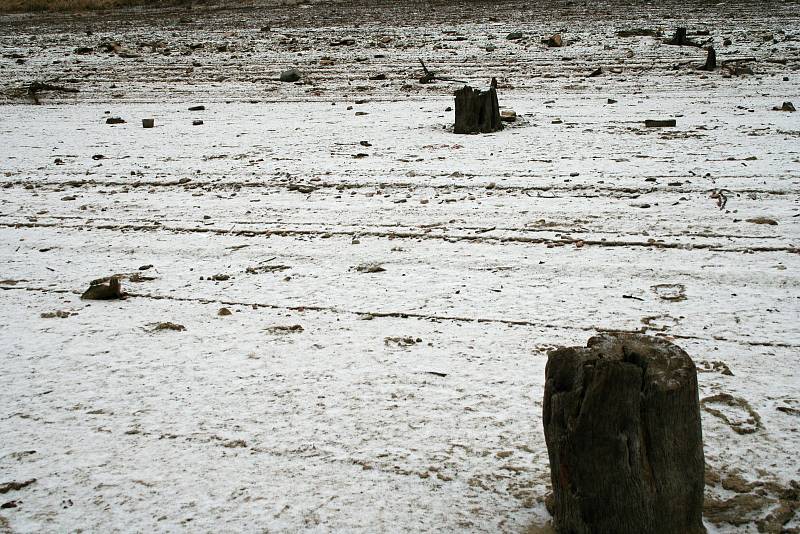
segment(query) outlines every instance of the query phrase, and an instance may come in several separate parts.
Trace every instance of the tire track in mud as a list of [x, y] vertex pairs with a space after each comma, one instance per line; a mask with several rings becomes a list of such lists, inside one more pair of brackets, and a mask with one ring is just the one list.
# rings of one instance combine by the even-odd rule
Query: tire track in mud
[[[475, 226], [453, 225], [447, 226], [445, 222], [416, 225], [409, 225], [372, 223], [368, 227], [375, 228], [404, 228], [416, 230], [427, 234], [433, 230], [452, 230], [470, 232], [477, 234], [483, 234], [493, 231], [527, 233], [543, 233], [547, 232], [556, 234], [587, 233], [603, 235], [619, 235], [623, 233], [599, 229], [590, 229], [579, 227], [554, 226], [535, 227]], [[288, 224], [301, 227], [326, 226], [326, 230], [318, 230], [324, 236], [330, 232], [329, 227], [350, 228], [357, 224], [333, 222], [281, 221], [229, 221], [233, 226], [270, 225]], [[689, 237], [733, 239], [748, 239], [769, 240], [782, 239], [784, 236], [772, 236], [737, 234], [725, 234], [709, 232], [685, 232], [681, 233], [662, 233], [658, 237]], [[20, 217], [31, 217], [37, 220], [43, 218], [66, 222], [77, 222], [86, 221], [85, 217], [74, 216], [38, 215], [31, 215], [19, 214]], [[25, 225], [35, 222], [30, 220], [26, 222], [15, 223], [7, 222], [0, 222], [0, 226], [8, 228]], [[56, 228], [76, 228], [81, 229], [85, 226], [57, 225], [53, 223], [38, 223], [44, 225], [49, 224]], [[147, 221], [129, 217], [130, 224], [139, 224], [147, 227]], [[108, 221], [114, 220], [109, 217], [90, 219], [95, 222]], [[162, 221], [174, 222], [185, 222], [178, 219], [162, 218]], [[350, 230], [359, 236], [363, 235], [361, 230]], [[699, 248], [693, 245], [692, 247], [687, 246], [683, 248]], [[640, 235], [632, 232], [627, 235]], [[442, 237], [447, 240], [447, 235]], [[224, 231], [221, 236], [228, 232]]]
[[[169, 295], [156, 295], [148, 293], [125, 293], [125, 298], [137, 298], [229, 306], [240, 306], [254, 309], [263, 308], [274, 310], [301, 312], [317, 312], [353, 315], [367, 319], [382, 318], [417, 319], [437, 322], [441, 321], [482, 324], [496, 324], [572, 331], [577, 330], [597, 333], [615, 333], [640, 334], [649, 332], [653, 335], [687, 340], [708, 341], [709, 338], [689, 335], [673, 334], [665, 335], [661, 329], [649, 329], [645, 326], [635, 330], [615, 329], [587, 326], [566, 326], [535, 321], [432, 314], [413, 312], [391, 311], [385, 312], [342, 309], [334, 306], [303, 305], [289, 306], [270, 303], [235, 301], [198, 297], [181, 297]], [[83, 291], [35, 286], [20, 286], [13, 280], [4, 280], [0, 285], [1, 291], [27, 291], [51, 294], [62, 294], [81, 295]], [[720, 336], [712, 336], [714, 341], [736, 344], [746, 346], [800, 349], [800, 344], [794, 344], [764, 341], [750, 341], [727, 338]], [[15, 285], [8, 285], [13, 281]]]
[[701, 250], [730, 253], [785, 252], [800, 255], [800, 247], [790, 246], [766, 246], [728, 247], [717, 244], [694, 244], [657, 241], [611, 240], [580, 238], [555, 238], [512, 236], [460, 235], [402, 231], [393, 232], [374, 230], [311, 230], [289, 229], [241, 230], [210, 228], [182, 227], [168, 227], [157, 223], [148, 225], [116, 224], [88, 225], [75, 226], [59, 224], [24, 222], [0, 222], [0, 227], [9, 228], [48, 228], [83, 231], [88, 230], [106, 230], [122, 232], [148, 232], [161, 231], [179, 234], [183, 233], [212, 234], [224, 236], [249, 237], [265, 237], [278, 236], [285, 237], [308, 236], [324, 238], [347, 236], [351, 238], [372, 237], [392, 239], [434, 240], [454, 243], [462, 241], [489, 244], [499, 244], [516, 243], [547, 246], [551, 248], [557, 246], [573, 245], [583, 247], [637, 247], [658, 249]]
[[[191, 192], [199, 189], [207, 192], [214, 191], [239, 190], [243, 188], [254, 189], [274, 188], [306, 194], [328, 189], [339, 191], [364, 189], [433, 190], [486, 191], [515, 193], [542, 192], [555, 192], [565, 194], [587, 191], [596, 195], [575, 194], [575, 198], [594, 198], [604, 196], [622, 199], [631, 199], [643, 195], [657, 193], [694, 194], [705, 194], [715, 190], [706, 187], [654, 186], [641, 188], [626, 186], [617, 187], [588, 184], [577, 184], [566, 187], [558, 185], [523, 186], [497, 184], [485, 179], [479, 183], [471, 184], [458, 183], [444, 184], [434, 184], [418, 182], [397, 182], [385, 180], [372, 182], [328, 182], [292, 181], [288, 179], [269, 181], [243, 181], [227, 180], [223, 183], [207, 181], [203, 182], [192, 180], [188, 182], [175, 179], [166, 181], [137, 181], [129, 182], [114, 180], [16, 181], [5, 182], [0, 188], [10, 189], [15, 186], [41, 188], [52, 188], [51, 191], [63, 191], [65, 187], [80, 188], [115, 187], [134, 188], [176, 188], [181, 185], [184, 192]], [[796, 194], [795, 190], [787, 189], [738, 188], [726, 185], [724, 189], [733, 194], [757, 194], [781, 196]], [[651, 178], [678, 181], [680, 177], [670, 176], [647, 176]], [[721, 181], [725, 179], [742, 179], [742, 176], [717, 176], [714, 180]], [[517, 178], [537, 178], [537, 176], [516, 175]], [[297, 189], [303, 187], [309, 188], [305, 192]]]

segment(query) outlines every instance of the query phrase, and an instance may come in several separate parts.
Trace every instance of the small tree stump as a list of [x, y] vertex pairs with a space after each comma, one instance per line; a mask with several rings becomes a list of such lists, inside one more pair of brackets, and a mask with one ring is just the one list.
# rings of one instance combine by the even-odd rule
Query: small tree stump
[[715, 49], [710, 45], [707, 50], [707, 56], [706, 63], [700, 67], [700, 70], [711, 71], [715, 70], [717, 66], [716, 55]]
[[560, 532], [575, 534], [704, 533], [702, 515], [704, 483], [704, 458], [696, 370], [691, 358], [680, 348], [662, 339], [641, 335], [601, 335], [590, 339], [586, 347], [560, 348], [549, 352], [544, 397], [544, 428], [551, 470], [555, 527]]
[[493, 86], [486, 91], [477, 90], [467, 85], [455, 92], [455, 122], [454, 133], [459, 134], [490, 133], [503, 129], [496, 90]]
[[687, 37], [687, 29], [684, 27], [679, 27], [671, 40], [665, 42], [665, 44], [671, 45], [682, 46], [699, 46], [698, 44], [691, 40]]

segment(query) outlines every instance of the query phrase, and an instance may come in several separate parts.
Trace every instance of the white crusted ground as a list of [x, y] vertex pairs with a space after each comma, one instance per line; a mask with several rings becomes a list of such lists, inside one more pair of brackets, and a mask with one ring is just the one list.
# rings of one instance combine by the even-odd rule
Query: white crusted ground
[[[452, 14], [442, 7], [379, 5], [369, 21], [354, 8], [322, 4], [316, 17], [303, 7], [218, 11], [169, 12], [71, 18], [0, 18], [0, 52], [28, 59], [1, 58], [5, 105], [0, 106], [0, 398], [0, 483], [37, 479], [32, 485], [0, 495], [0, 531], [385, 532], [520, 532], [545, 524], [549, 473], [540, 417], [546, 349], [558, 344], [580, 344], [604, 330], [643, 331], [672, 338], [698, 362], [702, 398], [724, 392], [747, 401], [762, 421], [753, 434], [745, 410], [716, 403], [733, 425], [704, 411], [706, 458], [712, 473], [772, 484], [768, 497], [797, 481], [800, 318], [800, 115], [771, 110], [785, 100], [799, 104], [796, 13], [737, 4], [678, 14], [667, 4], [651, 11], [610, 6], [598, 18], [564, 5], [539, 13], [505, 3], [497, 23], [474, 9]], [[516, 110], [522, 119], [504, 132], [484, 136], [456, 136], [449, 131], [452, 84], [419, 85], [417, 55], [449, 74], [484, 85], [491, 74], [501, 79], [501, 105]], [[655, 37], [617, 38], [616, 29], [673, 25], [710, 29], [721, 59], [754, 57], [755, 76], [725, 78], [691, 70], [705, 58], [701, 50], [662, 46]], [[109, 302], [80, 301], [79, 295], [95, 277], [136, 272], [153, 280], [122, 282], [130, 298]], [[753, 531], [778, 503], [771, 500], [755, 510], [730, 512], [742, 525], [707, 523], [711, 532]], [[82, 89], [78, 95], [43, 93], [41, 106], [29, 105], [17, 89], [43, 78]], [[113, 35], [141, 58], [70, 52]], [[314, 85], [279, 84], [266, 79], [293, 62], [300, 64]], [[538, 43], [545, 29], [565, 28], [566, 48], [550, 51]], [[677, 117], [677, 129], [645, 129], [642, 120]], [[392, 27], [392, 19], [415, 10], [419, 25]], [[173, 48], [169, 57], [140, 43], [145, 36]], [[728, 498], [737, 490], [718, 484], [708, 489], [709, 498]], [[728, 11], [739, 14], [735, 32], [719, 25]], [[503, 37], [517, 27], [530, 35], [520, 44]], [[165, 320], [185, 326], [185, 331], [152, 331]], [[357, 265], [379, 263], [385, 272], [361, 273]], [[351, 47], [328, 44], [350, 34], [357, 40]], [[196, 40], [207, 44], [184, 57], [179, 53]], [[599, 78], [584, 77], [599, 64], [608, 70]], [[140, 128], [143, 117], [155, 117], [156, 129]], [[127, 124], [105, 125], [108, 116], [123, 117]], [[387, 72], [388, 81], [368, 81], [375, 72]], [[294, 325], [303, 331], [283, 332], [272, 327]], [[60, 309], [68, 318], [41, 317]], [[776, 225], [747, 222], [761, 216]], [[731, 34], [736, 50], [721, 44]]]

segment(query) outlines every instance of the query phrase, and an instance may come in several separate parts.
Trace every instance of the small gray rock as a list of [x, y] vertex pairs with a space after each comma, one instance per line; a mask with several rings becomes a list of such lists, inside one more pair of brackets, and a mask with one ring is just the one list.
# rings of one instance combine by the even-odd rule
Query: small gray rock
[[280, 74], [280, 81], [283, 82], [291, 83], [299, 81], [302, 78], [300, 73], [297, 69], [294, 68], [284, 71]]

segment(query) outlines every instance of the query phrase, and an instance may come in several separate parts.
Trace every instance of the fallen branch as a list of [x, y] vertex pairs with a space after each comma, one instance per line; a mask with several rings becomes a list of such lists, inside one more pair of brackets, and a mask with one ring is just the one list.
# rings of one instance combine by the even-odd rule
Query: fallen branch
[[756, 57], [746, 57], [742, 58], [738, 58], [723, 60], [720, 64], [725, 65], [733, 63], [748, 62], [752, 62], [756, 61]]
[[467, 81], [463, 80], [456, 79], [448, 77], [439, 76], [433, 72], [429, 71], [421, 58], [418, 59], [422, 67], [424, 72], [424, 77], [420, 78], [419, 83], [424, 84], [432, 83], [434, 80], [447, 81], [461, 83], [468, 83]]
[[728, 199], [724, 192], [731, 192], [724, 189], [720, 189], [718, 190], [712, 190], [710, 193], [710, 198], [717, 200], [717, 205], [720, 210], [724, 209], [727, 203]]
[[41, 91], [50, 91], [72, 93], [79, 93], [78, 89], [55, 85], [37, 81], [31, 83], [27, 90], [27, 94], [31, 97], [36, 105], [39, 105], [40, 103], [37, 93]]

